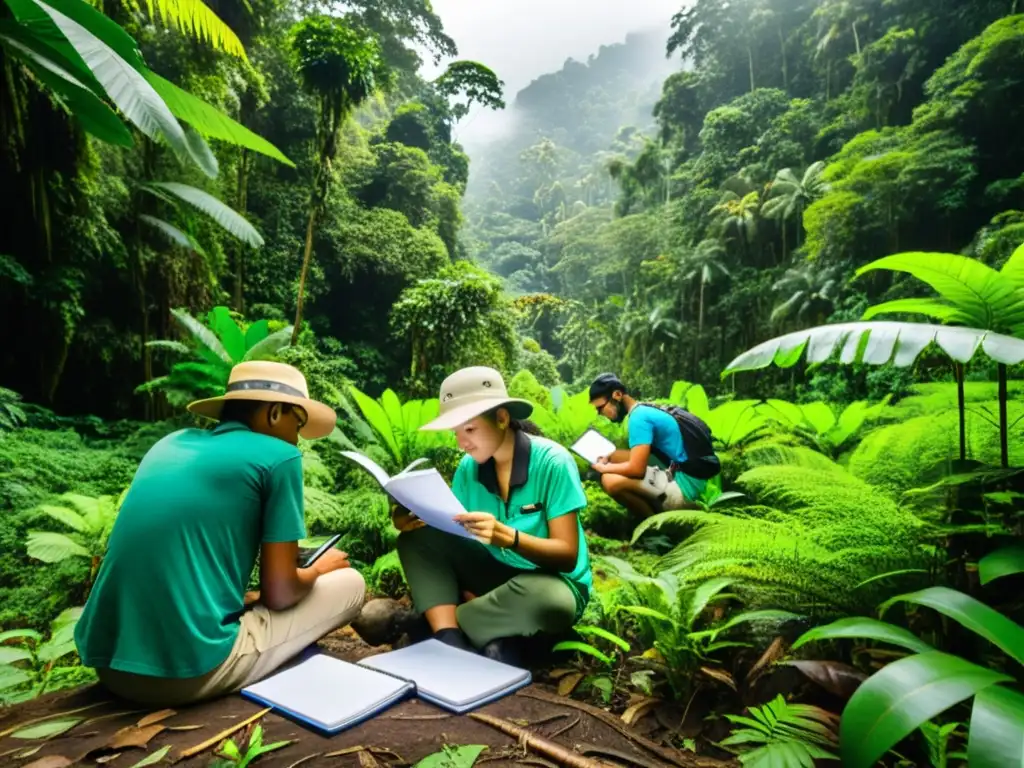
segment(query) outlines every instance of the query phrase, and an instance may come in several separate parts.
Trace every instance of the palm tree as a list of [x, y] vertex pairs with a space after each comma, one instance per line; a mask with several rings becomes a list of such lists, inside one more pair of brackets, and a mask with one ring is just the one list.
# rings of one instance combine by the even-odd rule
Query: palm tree
[[761, 207], [763, 217], [781, 220], [783, 256], [787, 256], [786, 227], [789, 220], [795, 215], [797, 219], [797, 231], [796, 248], [800, 247], [800, 235], [802, 231], [802, 215], [807, 206], [827, 193], [830, 186], [821, 176], [826, 163], [818, 161], [809, 166], [799, 179], [793, 169], [786, 168], [779, 171], [769, 189], [768, 198]]
[[[978, 260], [957, 254], [913, 252], [897, 254], [879, 259], [859, 269], [856, 276], [879, 269], [907, 273], [927, 284], [939, 294], [939, 298], [907, 298], [882, 303], [869, 308], [862, 318], [866, 320], [889, 313], [922, 315], [945, 324], [978, 328], [1024, 339], [1024, 244], [1012, 254], [1000, 272]], [[997, 358], [1000, 419], [1001, 466], [1008, 466], [1007, 381], [1006, 362]], [[965, 458], [966, 449], [964, 396], [963, 389], [963, 361], [957, 361], [958, 394], [960, 413], [960, 441], [961, 459]]]
[[361, 28], [335, 16], [315, 15], [298, 22], [291, 31], [291, 46], [297, 61], [299, 76], [305, 88], [315, 96], [318, 102], [318, 117], [316, 129], [317, 154], [303, 259], [298, 287], [297, 306], [291, 341], [294, 346], [300, 333], [305, 286], [311, 256], [314, 228], [328, 196], [331, 177], [331, 164], [337, 152], [340, 131], [349, 115], [390, 79], [384, 64], [379, 40]]
[[776, 322], [792, 317], [799, 319], [810, 317], [817, 323], [822, 322], [834, 305], [839, 282], [836, 267], [820, 269], [807, 263], [787, 270], [783, 277], [773, 284], [773, 290], [786, 296], [785, 300], [775, 307], [771, 315], [771, 321]]
[[726, 266], [722, 262], [725, 256], [725, 249], [718, 241], [711, 239], [705, 239], [698, 244], [695, 249], [683, 258], [683, 281], [690, 282], [695, 279], [699, 279], [698, 322], [698, 345], [703, 329], [703, 321], [705, 305], [704, 300], [705, 287], [714, 281], [716, 274], [727, 277], [731, 274]]
[[739, 180], [733, 185], [731, 179], [720, 202], [710, 210], [721, 233], [726, 236], [729, 232], [735, 232], [743, 249], [756, 240], [760, 204], [760, 194], [757, 190], [737, 191], [736, 186], [746, 183], [745, 180]]

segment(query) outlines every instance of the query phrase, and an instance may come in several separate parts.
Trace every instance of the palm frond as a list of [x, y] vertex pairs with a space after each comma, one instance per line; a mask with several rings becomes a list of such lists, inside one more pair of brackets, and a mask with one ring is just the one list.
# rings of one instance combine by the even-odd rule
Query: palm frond
[[147, 0], [147, 9], [151, 18], [158, 19], [167, 26], [175, 26], [182, 32], [210, 45], [215, 48], [243, 59], [247, 58], [243, 45], [233, 30], [200, 0]]
[[148, 191], [157, 190], [170, 193], [188, 203], [214, 220], [226, 231], [252, 247], [261, 247], [264, 241], [255, 228], [242, 216], [218, 199], [201, 189], [177, 182], [150, 182], [142, 187]]

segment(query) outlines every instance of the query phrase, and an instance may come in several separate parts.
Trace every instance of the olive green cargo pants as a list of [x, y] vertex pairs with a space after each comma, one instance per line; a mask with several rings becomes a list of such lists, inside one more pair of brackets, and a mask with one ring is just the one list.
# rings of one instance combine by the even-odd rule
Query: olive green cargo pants
[[[415, 607], [421, 613], [440, 605], [455, 605], [458, 624], [473, 645], [479, 648], [498, 638], [560, 633], [570, 628], [576, 620], [576, 600], [571, 588], [556, 574], [521, 570], [498, 561], [478, 541], [460, 538], [426, 526], [399, 534], [397, 548]], [[477, 596], [473, 600], [460, 604], [463, 590]]]

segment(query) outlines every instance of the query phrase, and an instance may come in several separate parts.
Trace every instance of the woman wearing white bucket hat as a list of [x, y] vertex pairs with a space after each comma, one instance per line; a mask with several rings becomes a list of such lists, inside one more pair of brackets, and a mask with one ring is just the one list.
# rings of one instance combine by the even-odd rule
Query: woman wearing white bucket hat
[[[487, 656], [520, 664], [521, 638], [565, 632], [578, 620], [589, 598], [592, 581], [589, 554], [578, 514], [587, 504], [576, 463], [566, 449], [551, 440], [528, 434], [521, 421], [533, 412], [530, 402], [510, 397], [500, 374], [492, 368], [470, 367], [450, 375], [441, 386], [439, 416], [423, 430], [452, 430], [465, 454], [455, 474], [451, 488], [468, 512], [458, 517], [477, 540], [462, 539], [419, 524], [403, 510], [397, 515], [399, 557], [416, 606], [437, 639], [465, 649], [482, 649]], [[462, 593], [469, 592], [473, 599], [460, 603]]]

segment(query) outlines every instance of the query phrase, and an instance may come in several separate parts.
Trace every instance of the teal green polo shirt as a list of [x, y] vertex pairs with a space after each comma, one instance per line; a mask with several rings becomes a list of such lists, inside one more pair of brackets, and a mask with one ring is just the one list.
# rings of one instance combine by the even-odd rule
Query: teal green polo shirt
[[283, 440], [256, 433], [239, 422], [226, 422], [211, 430], [185, 429], [164, 437], [144, 456], [113, 526], [104, 559], [74, 635], [84, 665], [164, 678], [190, 678], [208, 673], [227, 658], [237, 637], [245, 590], [262, 542], [291, 542], [305, 537], [301, 451]]
[[[479, 465], [471, 456], [464, 456], [455, 473], [452, 486], [453, 492], [467, 510], [492, 513], [499, 521], [526, 534], [542, 538], [549, 538], [548, 521], [567, 514], [582, 511], [586, 506], [586, 497], [575, 461], [566, 449], [554, 441], [517, 431], [510, 477], [508, 502], [503, 501], [499, 493], [494, 459]], [[558, 574], [565, 580], [576, 598], [578, 619], [588, 602], [592, 583], [591, 565], [583, 526], [577, 517], [579, 543], [576, 564], [571, 572]], [[539, 570], [538, 566], [511, 549], [487, 545], [488, 552], [498, 560], [520, 570]], [[531, 506], [539, 506], [539, 511], [526, 511]]]

